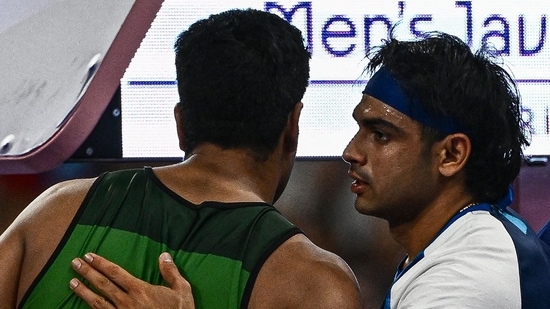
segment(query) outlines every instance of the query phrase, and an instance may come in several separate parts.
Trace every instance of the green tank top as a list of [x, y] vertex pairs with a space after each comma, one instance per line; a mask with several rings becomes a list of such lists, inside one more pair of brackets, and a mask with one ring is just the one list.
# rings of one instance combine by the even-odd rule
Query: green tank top
[[78, 276], [70, 266], [71, 260], [88, 252], [95, 252], [118, 264], [135, 276], [152, 284], [165, 284], [158, 268], [158, 256], [165, 251], [170, 252], [182, 275], [191, 282], [197, 308], [214, 309], [246, 308], [255, 279], [261, 267], [270, 254], [286, 240], [301, 231], [289, 222], [272, 206], [264, 203], [231, 203], [205, 202], [197, 207], [171, 191], [158, 180], [150, 168], [127, 170], [103, 174], [92, 186], [71, 224], [54, 253], [25, 295], [18, 308], [89, 308], [68, 287], [70, 279]]

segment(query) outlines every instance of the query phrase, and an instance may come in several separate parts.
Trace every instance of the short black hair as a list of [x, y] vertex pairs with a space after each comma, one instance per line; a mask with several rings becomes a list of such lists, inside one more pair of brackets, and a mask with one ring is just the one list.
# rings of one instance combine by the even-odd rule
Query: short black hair
[[[497, 58], [490, 48], [484, 46], [474, 53], [469, 46], [455, 36], [439, 32], [428, 32], [421, 39], [410, 41], [399, 41], [391, 36], [381, 45], [370, 50], [368, 54], [370, 61], [366, 70], [372, 72], [382, 66], [388, 69], [408, 96], [421, 104], [424, 109], [434, 117], [449, 117], [461, 124], [464, 132], [470, 139], [472, 144], [471, 155], [465, 166], [466, 186], [470, 193], [479, 201], [495, 202], [508, 193], [508, 189], [518, 175], [523, 157], [522, 148], [529, 144], [526, 126], [521, 117], [520, 96], [516, 85], [510, 74], [497, 62]], [[429, 146], [447, 136], [433, 128], [424, 126], [423, 137]]]
[[288, 114], [302, 98], [308, 85], [310, 56], [305, 47], [301, 32], [285, 20], [275, 14], [253, 9], [233, 9], [196, 22], [178, 36], [175, 45], [177, 79], [186, 141], [185, 152], [190, 152], [199, 144], [209, 142], [225, 148], [243, 148], [251, 150], [260, 158], [265, 159], [274, 150], [287, 120]]

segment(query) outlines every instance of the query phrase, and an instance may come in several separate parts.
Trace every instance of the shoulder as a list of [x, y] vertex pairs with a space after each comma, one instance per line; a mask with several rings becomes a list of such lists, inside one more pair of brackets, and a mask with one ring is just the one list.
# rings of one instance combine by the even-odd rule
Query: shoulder
[[[517, 276], [519, 269], [518, 258], [512, 238], [500, 221], [487, 212], [482, 211], [469, 213], [454, 223], [437, 238], [425, 251], [425, 258], [422, 264], [431, 267], [446, 267], [467, 272], [480, 283], [483, 276], [487, 276], [487, 280], [494, 279], [506, 279], [498, 276], [510, 277]], [[439, 275], [452, 274], [452, 272], [443, 272]], [[482, 283], [481, 287], [486, 284]]]
[[64, 217], [66, 213], [70, 213], [74, 211], [79, 207], [96, 178], [79, 179], [64, 181], [56, 184], [50, 187], [41, 194], [26, 207], [17, 219], [15, 223], [26, 227], [33, 226], [37, 223], [51, 224], [58, 220], [55, 218]]
[[47, 189], [28, 205], [0, 237], [0, 285], [6, 288], [0, 290], [0, 299], [6, 299], [13, 304], [20, 300], [22, 296], [52, 253], [75, 214], [92, 184], [95, 179], [80, 179], [58, 183]]
[[9, 228], [20, 234], [25, 244], [25, 252], [43, 252], [42, 248], [47, 249], [54, 247], [59, 241], [69, 225], [78, 210], [95, 179], [79, 179], [64, 181], [51, 186], [42, 193], [29, 204], [20, 214]]
[[360, 308], [360, 290], [355, 276], [350, 268], [342, 258], [313, 244], [304, 234], [298, 234], [286, 241], [269, 257], [260, 271], [253, 289], [249, 308]]
[[94, 177], [89, 179], [79, 179], [64, 181], [53, 185], [44, 191], [29, 204], [18, 216], [6, 231], [7, 232], [31, 233], [42, 225], [56, 225], [56, 222], [65, 217], [67, 213], [78, 208], [95, 180]]
[[[485, 212], [468, 214], [454, 223], [437, 238], [424, 252], [424, 257], [403, 274], [393, 286], [391, 291], [392, 302], [397, 301], [400, 307], [412, 304], [422, 304], [428, 307], [452, 307], [455, 303], [460, 303], [469, 308], [496, 307], [506, 307], [520, 302], [519, 265], [512, 240], [500, 222]], [[507, 282], [506, 286], [501, 284]]]
[[481, 250], [482, 256], [495, 255], [506, 255], [515, 256], [515, 251], [512, 238], [501, 221], [486, 211], [475, 211], [466, 214], [454, 222], [437, 237], [425, 250], [425, 255], [445, 255], [449, 253], [465, 255], [470, 255], [476, 250]]
[[459, 257], [432, 259], [424, 261], [420, 261], [395, 282], [391, 289], [391, 299], [392, 307], [400, 307], [451, 308], [459, 303], [461, 308], [520, 308], [521, 299], [519, 277], [517, 271], [514, 271], [514, 266], [510, 267], [500, 261], [496, 260], [491, 264], [489, 259], [481, 260], [474, 253], [471, 257], [476, 261], [469, 261], [466, 256]]

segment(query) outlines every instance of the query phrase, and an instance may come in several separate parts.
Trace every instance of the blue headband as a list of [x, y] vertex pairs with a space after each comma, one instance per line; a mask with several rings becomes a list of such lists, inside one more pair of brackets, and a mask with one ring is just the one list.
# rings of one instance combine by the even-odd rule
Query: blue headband
[[434, 117], [429, 115], [418, 100], [414, 100], [406, 95], [386, 67], [381, 67], [369, 80], [362, 93], [373, 97], [379, 100], [395, 109], [413, 119], [425, 125], [436, 129], [445, 134], [455, 133], [459, 131], [459, 127], [454, 119], [442, 115], [438, 117]]

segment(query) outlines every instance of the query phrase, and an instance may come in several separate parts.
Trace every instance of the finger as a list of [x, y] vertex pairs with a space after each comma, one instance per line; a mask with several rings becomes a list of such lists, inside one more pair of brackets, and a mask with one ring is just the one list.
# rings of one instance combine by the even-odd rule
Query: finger
[[[97, 255], [85, 254], [85, 261], [79, 258], [75, 258], [71, 263], [72, 268], [85, 279], [103, 295], [112, 301], [118, 301], [124, 298], [126, 292], [117, 285], [115, 280], [111, 279], [111, 277], [117, 278], [116, 270], [110, 269], [106, 263], [100, 263]], [[107, 276], [105, 272], [110, 274]], [[115, 273], [113, 277], [111, 273]]]
[[170, 254], [164, 251], [159, 257], [159, 267], [161, 274], [168, 285], [171, 289], [180, 291], [184, 292], [187, 291], [191, 292], [191, 287], [189, 282], [185, 279], [181, 275]]
[[77, 279], [73, 278], [70, 282], [69, 285], [73, 292], [77, 295], [92, 308], [99, 309], [111, 309], [115, 307], [104, 298], [98, 295], [91, 290], [85, 285]]
[[110, 261], [105, 258], [94, 253], [88, 253], [84, 255], [84, 258], [89, 265], [102, 274], [112, 282], [110, 283], [114, 283], [120, 287], [127, 292], [130, 288], [136, 288], [132, 283], [136, 278], [124, 269], [118, 265]]

